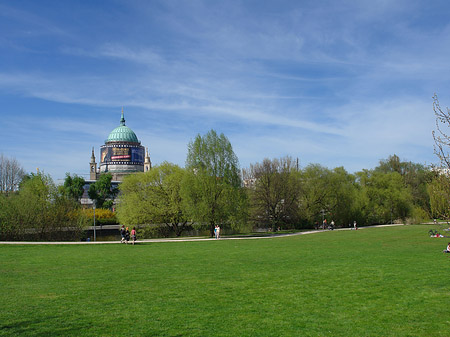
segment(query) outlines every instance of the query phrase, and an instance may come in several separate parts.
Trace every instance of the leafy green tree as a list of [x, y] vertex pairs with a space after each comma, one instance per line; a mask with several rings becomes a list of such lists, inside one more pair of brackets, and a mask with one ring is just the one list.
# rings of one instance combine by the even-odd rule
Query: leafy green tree
[[404, 183], [403, 179], [400, 173], [396, 172], [385, 173], [377, 171], [371, 171], [365, 170], [365, 171], [357, 173], [361, 190], [367, 203], [365, 210], [365, 218], [367, 223], [387, 223], [393, 220], [400, 219], [404, 220], [410, 215], [413, 208], [413, 204], [411, 194], [408, 187]]
[[310, 164], [300, 172], [300, 176], [302, 193], [300, 200], [301, 213], [303, 217], [308, 223], [312, 223], [316, 221], [321, 221], [322, 217], [322, 212], [327, 215], [330, 213], [330, 207], [328, 199], [328, 194], [329, 182], [331, 173], [330, 170], [317, 164]]
[[285, 157], [280, 159], [264, 159], [262, 163], [258, 163], [250, 166], [248, 179], [254, 179], [254, 184], [248, 191], [250, 198], [251, 217], [253, 222], [260, 226], [268, 226], [272, 228], [281, 228], [294, 227], [298, 221], [298, 213], [300, 189], [299, 181], [295, 165], [291, 157]]
[[68, 239], [76, 238], [80, 234], [81, 230], [86, 223], [84, 218], [81, 214], [77, 212], [77, 203], [73, 200], [58, 192], [58, 189], [52, 180], [50, 176], [41, 173], [37, 174], [32, 174], [21, 184], [19, 192], [7, 198], [4, 197], [0, 198], [0, 237], [7, 240], [20, 240], [27, 236], [41, 240]]
[[231, 144], [224, 134], [217, 135], [215, 131], [211, 130], [203, 137], [199, 135], [188, 144], [188, 153], [186, 161], [186, 168], [187, 172], [183, 182], [182, 191], [183, 200], [186, 210], [193, 221], [199, 224], [208, 226], [213, 237], [215, 224], [228, 225], [234, 228], [239, 228], [244, 223], [247, 210], [246, 196], [241, 184], [238, 159], [233, 150]]
[[70, 198], [78, 202], [81, 198], [84, 192], [85, 179], [82, 177], [76, 175], [72, 176], [68, 173], [66, 173], [66, 175], [63, 186], [62, 187], [62, 193], [63, 193]]
[[180, 193], [181, 185], [185, 172], [185, 170], [174, 164], [163, 162], [161, 165], [154, 167], [148, 172], [130, 175], [124, 178], [123, 182], [120, 186], [121, 195], [120, 200], [117, 206], [117, 217], [121, 223], [130, 224], [164, 224], [168, 230], [167, 232], [180, 236], [184, 230], [188, 227], [188, 219], [182, 207], [182, 201]]
[[112, 175], [108, 173], [109, 174], [102, 174], [96, 182], [90, 185], [88, 192], [89, 198], [93, 200], [98, 208], [102, 208], [109, 209], [113, 207], [114, 199], [118, 193], [118, 189], [112, 185]]
[[355, 205], [357, 189], [355, 185], [355, 179], [354, 175], [350, 174], [342, 167], [339, 167], [329, 171], [326, 188], [326, 202], [329, 212], [329, 218], [335, 222], [337, 226], [346, 226], [356, 220], [357, 216], [357, 212], [355, 212]]
[[431, 216], [434, 218], [439, 218], [446, 219], [450, 218], [450, 182], [448, 178], [445, 174], [436, 174], [435, 178], [427, 185], [428, 191], [430, 196]]
[[431, 170], [425, 167], [424, 165], [400, 160], [398, 156], [394, 154], [393, 156], [389, 156], [387, 160], [381, 160], [379, 165], [375, 169], [375, 171], [386, 173], [393, 172], [397, 172], [402, 176], [404, 183], [410, 190], [413, 202], [418, 207], [419, 207], [429, 214], [431, 213], [430, 204], [430, 198], [427, 187], [428, 183], [430, 183], [433, 178], [434, 174]]

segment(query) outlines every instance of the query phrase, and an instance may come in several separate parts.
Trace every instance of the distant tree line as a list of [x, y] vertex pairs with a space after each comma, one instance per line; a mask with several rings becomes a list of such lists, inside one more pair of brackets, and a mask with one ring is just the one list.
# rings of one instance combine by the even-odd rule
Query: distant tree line
[[302, 169], [298, 168], [290, 157], [270, 160], [266, 159], [261, 163], [251, 165], [249, 169], [244, 171], [244, 175], [251, 183], [247, 191], [250, 201], [250, 220], [259, 226], [284, 229], [293, 228], [310, 228], [317, 223], [322, 224], [323, 219], [334, 221], [337, 226], [345, 227], [356, 221], [361, 225], [383, 224], [395, 221], [410, 222], [417, 222], [432, 216], [427, 186], [437, 174], [422, 165], [408, 162], [401, 162], [398, 156], [393, 155], [372, 170], [365, 170], [351, 174], [341, 167], [332, 170], [317, 164], [311, 164]]
[[[199, 135], [189, 143], [185, 168], [166, 162], [154, 167], [149, 172], [127, 175], [118, 190], [111, 185], [111, 174], [102, 175], [89, 189], [88, 194], [98, 208], [111, 209], [115, 203], [117, 220], [123, 225], [145, 225], [146, 235], [169, 236], [180, 236], [187, 230], [195, 229], [209, 232], [212, 237], [216, 224], [227, 231], [241, 232], [259, 228], [274, 230], [312, 228], [326, 219], [343, 228], [356, 221], [360, 225], [384, 224], [392, 222], [418, 222], [432, 218], [449, 218], [450, 192], [448, 175], [423, 165], [400, 160], [395, 154], [382, 161], [373, 169], [349, 174], [343, 167], [331, 169], [313, 163], [303, 168], [289, 156], [264, 160], [241, 170], [238, 160], [227, 137], [212, 130], [203, 136]], [[32, 234], [39, 239], [50, 239], [68, 227], [79, 233], [90, 221], [88, 214], [80, 211], [80, 199], [84, 191], [84, 178], [67, 174], [63, 186], [56, 186], [48, 175], [40, 174], [24, 175], [23, 170], [16, 161], [1, 156], [0, 235], [1, 239], [21, 239]]]
[[209, 230], [211, 236], [216, 224], [226, 229], [236, 231], [249, 231], [255, 228], [278, 229], [291, 229], [312, 228], [325, 218], [341, 227], [346, 227], [354, 221], [361, 225], [384, 224], [392, 222], [419, 222], [432, 217], [444, 217], [448, 211], [449, 200], [433, 192], [440, 186], [441, 174], [423, 165], [402, 161], [395, 155], [381, 161], [376, 168], [351, 174], [341, 167], [329, 169], [317, 164], [312, 164], [302, 168], [290, 157], [275, 159], [266, 159], [240, 171], [238, 160], [227, 138], [212, 130], [203, 136], [198, 135], [189, 145], [185, 168], [165, 162], [146, 173], [140, 173], [126, 177], [121, 185], [117, 205], [117, 215], [120, 222], [127, 224], [154, 224], [153, 231], [158, 230], [160, 235], [181, 235], [184, 230], [193, 228]]

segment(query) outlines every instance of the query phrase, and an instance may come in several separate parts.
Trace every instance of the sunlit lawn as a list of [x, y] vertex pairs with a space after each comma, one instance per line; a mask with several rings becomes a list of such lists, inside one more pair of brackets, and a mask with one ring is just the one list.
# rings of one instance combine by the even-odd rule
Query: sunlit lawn
[[402, 226], [390, 228], [371, 228], [355, 231], [333, 231], [315, 234], [269, 239], [139, 244], [135, 246], [115, 244], [103, 245], [0, 246], [0, 335], [162, 336], [450, 336], [450, 257], [442, 253], [449, 238], [429, 238], [427, 233], [431, 226]]

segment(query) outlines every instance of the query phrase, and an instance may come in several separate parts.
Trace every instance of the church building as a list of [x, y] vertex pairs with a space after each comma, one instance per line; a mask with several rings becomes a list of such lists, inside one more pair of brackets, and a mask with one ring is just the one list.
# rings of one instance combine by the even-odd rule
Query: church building
[[119, 126], [112, 130], [105, 142], [100, 148], [100, 161], [98, 167], [93, 147], [89, 165], [90, 171], [90, 179], [86, 181], [83, 195], [80, 203], [88, 207], [93, 205], [93, 201], [88, 197], [89, 186], [97, 181], [101, 174], [111, 173], [112, 177], [112, 183], [113, 187], [117, 187], [122, 181], [125, 176], [137, 172], [148, 172], [151, 168], [151, 162], [148, 150], [143, 147], [134, 132], [130, 128], [125, 125], [123, 107]]
[[111, 173], [113, 181], [122, 181], [123, 177], [131, 173], [140, 172], [145, 172], [151, 170], [151, 163], [148, 151], [141, 144], [136, 135], [125, 123], [123, 108], [121, 116], [120, 125], [111, 131], [108, 137], [105, 141], [105, 144], [100, 147], [100, 162], [98, 168], [97, 165], [93, 147], [90, 164], [90, 180], [97, 180], [100, 174]]

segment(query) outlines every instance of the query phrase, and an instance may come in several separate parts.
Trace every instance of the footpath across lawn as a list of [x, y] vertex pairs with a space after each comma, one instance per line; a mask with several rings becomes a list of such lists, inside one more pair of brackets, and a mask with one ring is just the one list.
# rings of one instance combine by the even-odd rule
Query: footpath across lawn
[[368, 228], [356, 231], [333, 231], [308, 235], [258, 240], [233, 240], [194, 242], [150, 243], [134, 245], [0, 245], [0, 335], [155, 336], [448, 336], [450, 324], [450, 256], [441, 253], [450, 238], [430, 238], [427, 233], [431, 226]]

